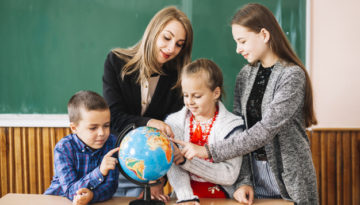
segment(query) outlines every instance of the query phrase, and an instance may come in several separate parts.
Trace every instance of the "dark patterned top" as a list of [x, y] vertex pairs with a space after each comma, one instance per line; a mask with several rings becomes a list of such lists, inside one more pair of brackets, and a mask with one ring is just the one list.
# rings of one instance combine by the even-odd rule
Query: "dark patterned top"
[[[261, 121], [262, 117], [261, 116], [261, 109], [262, 101], [268, 82], [273, 66], [268, 68], [264, 68], [261, 64], [260, 66], [257, 75], [248, 100], [247, 107], [247, 121], [248, 129], [250, 129], [256, 122]], [[264, 147], [262, 147], [257, 150], [253, 152], [260, 155], [264, 157], [266, 157], [266, 155]]]

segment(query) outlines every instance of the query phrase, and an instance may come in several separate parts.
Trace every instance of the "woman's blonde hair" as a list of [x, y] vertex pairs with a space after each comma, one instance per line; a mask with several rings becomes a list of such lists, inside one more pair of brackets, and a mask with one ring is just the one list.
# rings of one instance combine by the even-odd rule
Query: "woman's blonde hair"
[[239, 25], [243, 26], [256, 33], [259, 33], [264, 27], [270, 34], [269, 45], [273, 52], [281, 59], [289, 63], [292, 63], [301, 67], [304, 72], [306, 76], [305, 98], [304, 107], [304, 113], [306, 128], [317, 124], [317, 120], [315, 115], [313, 103], [313, 95], [311, 81], [309, 75], [301, 61], [293, 50], [289, 42], [277, 21], [272, 12], [264, 6], [256, 3], [252, 3], [246, 5], [237, 12], [232, 19], [231, 24]]
[[133, 73], [139, 71], [139, 74], [137, 78], [137, 82], [140, 83], [141, 79], [150, 77], [152, 73], [164, 74], [163, 70], [158, 61], [155, 50], [156, 48], [156, 41], [160, 33], [170, 21], [175, 20], [181, 23], [185, 29], [186, 35], [185, 42], [179, 54], [175, 58], [164, 64], [164, 66], [171, 68], [176, 68], [177, 72], [180, 73], [183, 66], [187, 64], [191, 61], [191, 55], [193, 39], [193, 32], [191, 23], [186, 14], [173, 6], [163, 8], [163, 9], [156, 13], [149, 23], [145, 31], [141, 40], [136, 44], [134, 46], [127, 49], [117, 48], [112, 50], [117, 56], [125, 60], [126, 64], [122, 69], [121, 77], [124, 78], [125, 76]]

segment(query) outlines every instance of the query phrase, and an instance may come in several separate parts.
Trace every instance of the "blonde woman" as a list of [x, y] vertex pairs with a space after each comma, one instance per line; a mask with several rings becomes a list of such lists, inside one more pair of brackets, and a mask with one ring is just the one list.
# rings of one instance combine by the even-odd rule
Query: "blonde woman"
[[[137, 44], [130, 48], [125, 49], [121, 48], [113, 49], [108, 55], [104, 65], [103, 86], [103, 95], [110, 107], [111, 115], [111, 133], [118, 134], [128, 124], [133, 123], [137, 126], [148, 126], [157, 128], [161, 130], [169, 136], [174, 136], [170, 126], [163, 122], [167, 115], [182, 108], [183, 104], [180, 91], [175, 88], [181, 68], [191, 61], [191, 54], [193, 38], [193, 33], [190, 21], [184, 13], [175, 7], [171, 6], [160, 10], [151, 20], [146, 29], [142, 38]], [[114, 196], [137, 196], [141, 193], [142, 189], [124, 178], [120, 175], [118, 191]], [[169, 198], [162, 193], [162, 186], [156, 186], [151, 188], [152, 195], [157, 199], [167, 201]]]

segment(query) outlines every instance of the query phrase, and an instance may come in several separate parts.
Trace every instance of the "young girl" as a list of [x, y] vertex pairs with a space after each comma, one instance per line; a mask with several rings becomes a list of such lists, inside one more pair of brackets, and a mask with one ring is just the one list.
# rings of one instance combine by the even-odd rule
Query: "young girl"
[[[242, 118], [227, 111], [225, 107], [220, 100], [223, 93], [223, 78], [220, 68], [212, 61], [205, 59], [198, 59], [185, 67], [182, 72], [181, 77], [181, 86], [185, 105], [182, 110], [170, 115], [166, 118], [165, 123], [169, 124], [173, 131], [176, 139], [192, 142], [200, 146], [215, 145], [226, 138], [239, 135], [243, 130], [244, 127]], [[178, 199], [177, 203], [198, 204], [198, 198], [228, 198], [235, 191], [233, 185], [237, 179], [239, 174], [242, 158], [241, 156], [236, 157], [219, 163], [213, 163], [212, 159], [199, 158], [195, 158], [191, 160], [183, 160], [181, 154], [175, 157], [175, 161], [168, 173], [168, 179], [174, 190]]]
[[[180, 110], [183, 105], [181, 98], [180, 90], [173, 89], [178, 80], [178, 76], [181, 68], [191, 61], [191, 56], [193, 33], [190, 21], [184, 13], [175, 7], [171, 6], [161, 10], [153, 17], [148, 25], [142, 38], [137, 44], [132, 47], [127, 49], [119, 48], [112, 50], [108, 55], [104, 65], [103, 86], [103, 95], [110, 107], [111, 115], [111, 133], [117, 135], [130, 123], [134, 123], [138, 126], [148, 126], [157, 128], [161, 130], [169, 136], [173, 136], [171, 128], [163, 121], [168, 114]], [[114, 196], [138, 196], [144, 188], [130, 182], [120, 174], [118, 189]], [[168, 196], [162, 193], [162, 185], [151, 187], [152, 196], [160, 200], [167, 201]]]
[[240, 175], [240, 180], [241, 187], [235, 192], [234, 196], [238, 201], [251, 204], [254, 194], [250, 186], [254, 187], [256, 198], [281, 198], [293, 201], [297, 204], [318, 204], [318, 198], [316, 176], [308, 139], [305, 128], [317, 123], [313, 108], [312, 90], [310, 79], [304, 66], [291, 47], [284, 33], [270, 10], [259, 4], [248, 4], [238, 11], [232, 19], [232, 34], [237, 45], [236, 52], [242, 55], [249, 63], [239, 73], [237, 77], [234, 98], [234, 113], [245, 117], [246, 126], [247, 130], [241, 133], [240, 135], [218, 143], [209, 145], [209, 150], [191, 143], [174, 141], [184, 146], [182, 152], [189, 160], [195, 156], [206, 158], [211, 158], [217, 162], [246, 154]]

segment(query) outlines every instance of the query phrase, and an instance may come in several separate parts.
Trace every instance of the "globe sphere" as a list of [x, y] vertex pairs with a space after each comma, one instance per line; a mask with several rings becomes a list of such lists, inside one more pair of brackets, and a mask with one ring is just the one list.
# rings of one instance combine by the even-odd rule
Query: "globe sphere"
[[156, 128], [148, 127], [138, 127], [125, 135], [121, 142], [118, 158], [120, 167], [129, 177], [137, 182], [143, 183], [147, 183], [158, 179], [165, 175], [172, 165], [174, 155], [173, 154], [173, 150], [172, 144], [166, 135]]

